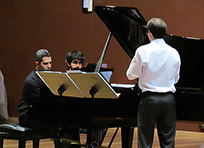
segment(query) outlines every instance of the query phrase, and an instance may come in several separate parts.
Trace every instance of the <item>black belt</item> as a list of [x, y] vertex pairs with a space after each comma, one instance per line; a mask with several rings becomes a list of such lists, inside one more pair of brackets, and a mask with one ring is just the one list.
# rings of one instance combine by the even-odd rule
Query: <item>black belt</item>
[[146, 92], [142, 92], [142, 94], [147, 94], [145, 93], [149, 94], [147, 93], [156, 94], [165, 94], [174, 93], [170, 91], [166, 92], [157, 92], [145, 91]]

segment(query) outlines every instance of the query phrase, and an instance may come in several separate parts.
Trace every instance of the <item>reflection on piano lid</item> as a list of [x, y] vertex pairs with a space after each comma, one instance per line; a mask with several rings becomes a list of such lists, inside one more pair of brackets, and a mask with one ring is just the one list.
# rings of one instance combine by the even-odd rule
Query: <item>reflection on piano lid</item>
[[95, 5], [94, 10], [100, 18], [105, 24], [106, 26], [110, 31], [129, 56], [131, 58], [133, 57], [136, 49], [140, 44], [141, 43], [146, 43], [143, 41], [147, 39], [146, 32], [146, 23], [147, 23], [143, 17], [140, 13], [137, 8], [133, 7], [110, 7], [100, 6], [96, 6]]
[[[85, 67], [80, 69], [81, 71], [88, 72], [94, 72], [95, 69], [97, 64], [95, 63], [87, 63]], [[114, 68], [106, 68], [107, 66], [107, 64], [102, 64], [100, 70], [101, 71], [112, 71], [113, 73]]]
[[[102, 64], [100, 70], [100, 74], [104, 77], [107, 82], [110, 82], [110, 79], [114, 69], [112, 68], [107, 68], [107, 64], [103, 63], [105, 64]], [[87, 63], [85, 67], [80, 69], [80, 71], [85, 72], [94, 72], [95, 69], [97, 64], [93, 63]]]

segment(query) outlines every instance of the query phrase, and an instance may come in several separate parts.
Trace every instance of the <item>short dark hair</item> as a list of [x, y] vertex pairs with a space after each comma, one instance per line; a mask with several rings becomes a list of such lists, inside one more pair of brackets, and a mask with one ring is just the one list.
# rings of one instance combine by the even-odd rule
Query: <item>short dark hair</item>
[[152, 19], [148, 21], [147, 26], [147, 30], [148, 30], [153, 34], [154, 38], [163, 38], [166, 33], [167, 27], [166, 23], [161, 19], [159, 18], [152, 18]]
[[51, 54], [47, 51], [49, 50], [44, 49], [40, 49], [36, 52], [35, 57], [35, 61], [38, 61], [36, 62], [41, 63], [42, 62], [42, 58], [45, 57], [51, 57]]
[[75, 50], [76, 51], [72, 51], [67, 54], [66, 58], [66, 62], [70, 64], [71, 64], [71, 63], [74, 59], [81, 60], [82, 63], [84, 63], [85, 59], [85, 57], [82, 52]]

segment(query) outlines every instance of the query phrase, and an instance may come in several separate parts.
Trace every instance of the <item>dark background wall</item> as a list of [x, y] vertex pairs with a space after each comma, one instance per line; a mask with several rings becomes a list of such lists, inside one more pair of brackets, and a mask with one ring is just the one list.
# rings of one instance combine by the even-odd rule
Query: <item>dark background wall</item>
[[[37, 50], [41, 48], [45, 48], [49, 50], [53, 58], [53, 65], [52, 70], [57, 71], [66, 71], [65, 57], [68, 52], [74, 50], [80, 50], [86, 55], [86, 63], [96, 63], [99, 59], [109, 32], [105, 25], [102, 22], [95, 13], [87, 14], [82, 13], [82, 0], [0, 0], [0, 68], [4, 76], [7, 90], [8, 98], [9, 116], [18, 116], [16, 109], [21, 96], [22, 87], [25, 77], [34, 69], [34, 55]], [[159, 17], [165, 20], [168, 25], [168, 29], [167, 33], [175, 35], [200, 38], [204, 39], [204, 0], [195, 0], [191, 1], [183, 0], [176, 1], [168, 0], [124, 0], [95, 0], [94, 4], [102, 3], [102, 5], [127, 6], [132, 6], [137, 7], [147, 21], [153, 17]], [[125, 75], [130, 59], [123, 50], [116, 40], [112, 38], [107, 51], [104, 61], [104, 63], [108, 63], [109, 68], [115, 67], [115, 70], [111, 79], [111, 83], [136, 83], [133, 81], [128, 81]]]

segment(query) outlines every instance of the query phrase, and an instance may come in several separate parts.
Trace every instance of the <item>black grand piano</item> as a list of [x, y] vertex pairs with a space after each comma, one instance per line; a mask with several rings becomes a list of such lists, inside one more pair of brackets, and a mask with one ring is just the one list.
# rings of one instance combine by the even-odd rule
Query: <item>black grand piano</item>
[[[200, 121], [204, 121], [204, 112], [202, 109], [204, 105], [204, 51], [204, 40], [192, 38], [176, 36], [167, 34], [164, 38], [167, 43], [173, 47], [178, 50], [181, 58], [181, 64], [180, 79], [176, 86], [177, 90], [175, 94], [176, 98], [177, 110], [177, 119], [179, 120]], [[113, 7], [95, 6], [94, 10], [110, 31], [129, 56], [131, 58], [133, 57], [135, 52], [139, 46], [144, 44], [149, 43], [149, 41], [145, 33], [146, 29], [146, 23], [147, 23], [137, 8], [133, 7]]]
[[[121, 95], [116, 99], [100, 98], [85, 98], [75, 99], [77, 98], [68, 99], [68, 102], [74, 106], [69, 109], [76, 113], [67, 119], [70, 124], [70, 127], [84, 128], [97, 130], [106, 129], [110, 127], [120, 127], [122, 132], [122, 148], [131, 148], [132, 146], [133, 131], [137, 124], [137, 110], [139, 102], [140, 90], [137, 85], [130, 87], [118, 87], [118, 85], [113, 85], [112, 88]], [[204, 65], [204, 40], [175, 36], [167, 34], [164, 39], [168, 44], [177, 49], [181, 57], [181, 63], [182, 63], [179, 82], [176, 85], [177, 90], [175, 94], [177, 118], [178, 120], [199, 121], [204, 121]], [[146, 21], [136, 7], [117, 7], [95, 6], [94, 10], [108, 29], [109, 29], [110, 33], [106, 42], [103, 53], [94, 71], [100, 73], [102, 69], [100, 67], [111, 37], [113, 36], [123, 48], [131, 59], [138, 47], [149, 42], [149, 41], [146, 35]], [[90, 73], [90, 70], [85, 70], [83, 70]]]

